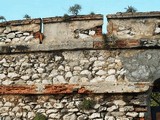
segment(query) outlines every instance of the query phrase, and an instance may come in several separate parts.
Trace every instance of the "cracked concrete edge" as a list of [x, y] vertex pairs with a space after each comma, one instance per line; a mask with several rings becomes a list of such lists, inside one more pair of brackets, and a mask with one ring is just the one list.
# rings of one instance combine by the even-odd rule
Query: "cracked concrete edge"
[[23, 86], [12, 86], [14, 85], [8, 86], [0, 86], [0, 92], [1, 96], [3, 94], [68, 94], [72, 93], [87, 94], [91, 93], [93, 94], [110, 93], [140, 93], [148, 91], [152, 85], [150, 84], [152, 83], [144, 82], [134, 82], [122, 83], [104, 82], [100, 82], [98, 83], [89, 83], [71, 84], [51, 84], [53, 85], [36, 84], [31, 86], [27, 85]]

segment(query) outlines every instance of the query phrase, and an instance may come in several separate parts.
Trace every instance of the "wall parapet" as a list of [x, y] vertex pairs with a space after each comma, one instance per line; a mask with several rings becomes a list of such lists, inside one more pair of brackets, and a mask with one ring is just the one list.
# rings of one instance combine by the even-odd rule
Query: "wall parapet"
[[[82, 15], [72, 16], [68, 16], [69, 19], [68, 22], [74, 21], [78, 21], [93, 20], [103, 20], [103, 15], [99, 14], [95, 14], [97, 15]], [[63, 16], [59, 16], [57, 17], [53, 17], [43, 18], [43, 22], [44, 24], [48, 23], [52, 23], [63, 22], [65, 21], [65, 17]]]
[[37, 18], [35, 19], [31, 19], [21, 20], [17, 20], [7, 21], [0, 23], [0, 27], [13, 26], [27, 25], [30, 24], [40, 24], [41, 22], [41, 18]]
[[129, 13], [125, 13], [119, 12], [115, 14], [109, 14], [107, 15], [107, 19], [118, 19], [123, 18], [121, 19], [130, 18], [149, 18], [156, 17], [160, 17], [160, 12], [158, 11], [155, 11], [151, 12], [141, 12]]

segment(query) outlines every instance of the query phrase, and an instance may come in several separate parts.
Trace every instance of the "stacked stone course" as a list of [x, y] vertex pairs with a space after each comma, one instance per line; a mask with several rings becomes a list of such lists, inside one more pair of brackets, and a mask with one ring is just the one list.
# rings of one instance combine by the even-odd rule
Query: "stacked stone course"
[[[51, 96], [46, 95], [32, 96], [33, 95], [20, 96], [4, 95], [0, 97], [1, 102], [0, 103], [0, 118], [3, 120], [30, 120], [34, 118], [37, 113], [40, 113], [44, 115], [49, 119], [47, 120], [101, 120], [139, 120], [140, 118], [144, 118], [145, 111], [135, 111], [135, 103], [137, 107], [143, 103], [137, 103], [141, 99], [137, 99], [137, 95], [134, 96], [136, 97], [126, 96], [125, 100], [123, 100], [123, 96], [118, 95], [117, 97], [107, 94], [105, 95], [101, 94], [93, 95], [92, 94], [88, 95], [83, 95], [77, 94], [67, 95], [61, 94], [59, 95], [49, 95]], [[84, 98], [94, 100], [95, 102], [91, 109], [87, 110], [83, 108], [81, 108], [81, 104], [83, 103]]]
[[[65, 22], [63, 17], [44, 18], [43, 21], [39, 19], [15, 21], [0, 23], [0, 95], [0, 120], [32, 120], [38, 112], [44, 115], [50, 120], [149, 120], [150, 113], [149, 108], [149, 97], [151, 90], [151, 86], [155, 79], [159, 79], [159, 62], [160, 64], [159, 58], [160, 54], [158, 49], [152, 49], [155, 47], [159, 47], [159, 33], [159, 19], [160, 13], [143, 14], [141, 13], [108, 15], [108, 33], [105, 40], [102, 36], [103, 15], [71, 16], [70, 21]], [[89, 110], [84, 109], [82, 105], [85, 99], [94, 101], [94, 103]], [[35, 38], [34, 33], [39, 33]], [[39, 44], [38, 38], [43, 43]], [[43, 35], [41, 30], [43, 24]], [[138, 48], [146, 48], [146, 46], [149, 50]]]

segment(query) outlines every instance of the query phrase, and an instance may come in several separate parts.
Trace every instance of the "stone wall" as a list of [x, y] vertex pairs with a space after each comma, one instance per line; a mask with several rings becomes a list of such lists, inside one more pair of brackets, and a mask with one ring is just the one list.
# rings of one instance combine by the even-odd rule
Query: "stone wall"
[[138, 94], [130, 95], [121, 95], [99, 94], [92, 94], [88, 95], [76, 94], [72, 94], [67, 95], [65, 94], [62, 94], [58, 95], [41, 95], [37, 96], [37, 95], [16, 96], [8, 95], [4, 95], [0, 96], [0, 118], [3, 120], [31, 120], [35, 117], [37, 113], [40, 113], [44, 115], [49, 119], [47, 120], [142, 120], [144, 117], [146, 113], [147, 109], [146, 97], [144, 94], [136, 95]]
[[69, 83], [102, 82], [107, 81], [109, 82], [126, 81], [126, 78], [124, 77], [125, 71], [122, 66], [122, 63], [118, 54], [120, 52], [116, 51], [112, 52], [111, 51], [99, 50], [82, 50], [80, 51], [68, 51], [60, 52], [62, 51], [57, 52], [47, 53], [35, 53], [7, 55], [1, 55], [0, 58], [0, 63], [1, 67], [0, 72], [0, 79], [1, 77], [0, 84], [3, 85], [23, 84], [32, 85], [37, 83], [50, 84]]
[[[2, 120], [18, 120], [22, 119], [31, 120], [35, 117], [37, 113], [41, 113], [49, 119], [66, 120], [88, 120], [148, 120], [149, 112], [149, 97], [152, 83], [159, 78], [159, 49], [152, 49], [159, 46], [159, 19], [160, 13], [155, 12], [153, 13], [143, 13], [127, 14], [120, 13], [113, 15], [108, 15], [108, 33], [106, 37], [102, 34], [102, 29], [103, 19], [102, 15], [70, 16], [69, 18], [61, 17], [56, 17], [39, 19], [15, 21], [0, 23], [0, 93], [0, 116]], [[41, 30], [42, 24], [44, 32]], [[87, 105], [89, 105], [89, 111]]]
[[38, 40], [35, 40], [34, 33], [39, 32], [41, 28], [40, 26], [41, 22], [41, 19], [33, 19], [31, 20], [23, 20], [13, 21], [5, 22], [0, 24], [0, 46], [4, 46], [19, 45], [36, 44]]
[[138, 12], [140, 13], [119, 13], [115, 14], [107, 15], [108, 21], [108, 28], [107, 26], [108, 31], [108, 35], [114, 39], [111, 40], [116, 41], [117, 41], [116, 47], [130, 47], [159, 47], [160, 45], [160, 27], [159, 12], [149, 12], [144, 13]]

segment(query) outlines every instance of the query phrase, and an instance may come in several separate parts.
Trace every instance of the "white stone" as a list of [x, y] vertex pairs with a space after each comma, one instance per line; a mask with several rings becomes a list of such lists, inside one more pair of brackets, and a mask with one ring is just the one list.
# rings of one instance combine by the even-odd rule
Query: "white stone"
[[106, 60], [110, 63], [111, 63], [115, 62], [115, 58], [111, 57], [110, 57]]
[[105, 80], [101, 77], [99, 76], [94, 78], [89, 82], [99, 82]]
[[85, 65], [84, 64], [89, 62], [89, 60], [85, 59], [81, 59], [80, 62], [81, 65]]
[[74, 76], [70, 78], [69, 83], [78, 83], [79, 81], [79, 76]]
[[53, 107], [59, 109], [59, 108], [63, 108], [64, 107], [62, 103], [54, 103]]
[[11, 32], [11, 28], [10, 27], [6, 27], [6, 28], [3, 33], [7, 34], [7, 33]]
[[9, 67], [9, 63], [5, 62], [7, 63], [3, 63], [4, 68], [5, 67]]
[[47, 110], [46, 113], [49, 114], [53, 113], [57, 113], [59, 111], [56, 109], [52, 109], [54, 108]]
[[55, 61], [58, 61], [62, 59], [62, 57], [60, 56], [55, 56]]
[[144, 112], [140, 112], [139, 114], [140, 115], [138, 116], [143, 118], [145, 115], [145, 113]]
[[49, 102], [45, 102], [43, 106], [48, 109], [53, 107], [51, 103]]
[[22, 116], [25, 117], [27, 117], [27, 112], [24, 111]]
[[38, 68], [37, 70], [39, 74], [40, 72], [40, 74], [44, 72], [44, 69], [43, 68]]
[[33, 38], [32, 34], [31, 36], [28, 36], [23, 40], [27, 42], [28, 41], [32, 40]]
[[33, 81], [34, 79], [38, 79], [39, 77], [39, 75], [37, 74], [33, 74], [32, 77]]
[[22, 112], [17, 112], [16, 115], [16, 117], [20, 118], [22, 116]]
[[80, 74], [83, 75], [88, 75], [92, 73], [88, 70], [83, 70], [83, 72], [82, 70]]
[[59, 83], [67, 83], [67, 82], [64, 78], [64, 77], [59, 75], [55, 77], [57, 78], [55, 79], [57, 79]]
[[106, 115], [105, 118], [105, 120], [117, 120], [112, 116], [110, 116]]
[[5, 102], [4, 107], [11, 107], [12, 105], [12, 103], [10, 102]]
[[137, 117], [138, 115], [138, 113], [136, 112], [127, 112], [127, 114], [125, 115], [132, 117]]
[[96, 32], [92, 30], [89, 30], [89, 35], [93, 35], [91, 36], [95, 35]]
[[4, 113], [8, 111], [9, 109], [9, 107], [0, 107], [0, 113]]
[[54, 77], [58, 75], [58, 71], [54, 69], [53, 69], [50, 74], [49, 77]]
[[104, 66], [105, 62], [103, 61], [95, 61], [93, 65], [93, 66], [97, 67]]
[[67, 71], [65, 72], [70, 71], [70, 67], [69, 66], [65, 66], [65, 71]]
[[117, 80], [115, 75], [111, 75], [109, 76], [104, 80], [107, 81], [116, 82]]
[[81, 83], [85, 82], [89, 82], [89, 79], [85, 77], [81, 77], [80, 80], [80, 82], [83, 82]]
[[19, 74], [12, 72], [14, 73], [8, 73], [7, 77], [8, 76], [10, 78], [14, 78], [19, 77]]
[[[8, 114], [6, 111], [5, 113], [1, 113], [1, 116], [7, 116]], [[6, 120], [6, 119], [5, 118], [5, 120]]]
[[69, 78], [72, 77], [72, 73], [71, 72], [67, 72], [65, 76], [65, 78]]
[[42, 84], [52, 84], [52, 81], [50, 80], [42, 80]]
[[160, 28], [156, 28], [155, 31], [156, 34], [160, 33]]
[[33, 118], [35, 116], [34, 112], [28, 112], [28, 118]]
[[22, 108], [28, 110], [26, 111], [31, 111], [31, 107], [28, 105], [26, 106], [25, 106]]
[[12, 41], [14, 43], [16, 43], [20, 41], [20, 39], [18, 38], [13, 38]]
[[81, 71], [83, 69], [81, 67], [77, 66], [75, 66], [74, 69], [76, 71]]
[[96, 75], [106, 75], [106, 71], [102, 70], [98, 70], [100, 71], [96, 72]]
[[94, 113], [89, 116], [90, 119], [99, 118], [100, 117], [100, 113]]
[[92, 57], [89, 59], [92, 63], [92, 61], [96, 61], [97, 59], [97, 57]]
[[30, 34], [26, 32], [22, 34], [25, 36], [29, 36]]
[[44, 113], [45, 111], [45, 109], [38, 109], [37, 112], [40, 113]]
[[5, 58], [4, 58], [0, 61], [0, 65], [2, 63], [6, 63], [7, 62]]
[[77, 120], [77, 116], [74, 114], [70, 113], [68, 114], [67, 114], [63, 116], [63, 120]]
[[6, 78], [6, 75], [4, 74], [0, 74], [0, 79], [2, 79]]
[[16, 112], [15, 113], [19, 111], [20, 108], [16, 106], [16, 108], [15, 106], [12, 110], [12, 112]]
[[70, 109], [67, 111], [72, 112], [76, 112], [80, 111], [76, 108], [72, 108], [74, 109]]
[[109, 75], [115, 74], [116, 72], [116, 70], [114, 69], [109, 69], [108, 72]]
[[25, 41], [23, 40], [27, 37], [23, 36], [21, 38], [20, 36], [20, 41]]
[[119, 108], [117, 107], [119, 106], [114, 105], [112, 106], [108, 108], [107, 107], [107, 111], [111, 112]]
[[1, 83], [4, 85], [10, 85], [14, 82], [10, 80], [6, 80]]
[[9, 33], [7, 36], [8, 39], [13, 38], [15, 37], [15, 33]]
[[26, 80], [30, 79], [30, 76], [24, 75], [26, 76], [21, 76], [21, 79]]
[[94, 109], [98, 109], [100, 106], [100, 104], [96, 104], [94, 107]]
[[15, 113], [11, 111], [10, 113], [9, 111], [9, 116], [15, 116]]
[[64, 68], [61, 64], [58, 68], [58, 70], [64, 70]]
[[134, 111], [134, 107], [132, 106], [124, 106], [123, 109], [124, 107], [124, 111]]
[[55, 119], [59, 119], [60, 118], [60, 114], [56, 113], [53, 113], [49, 115], [49, 117]]
[[6, 39], [5, 41], [6, 43], [10, 43], [11, 41], [11, 39]]
[[87, 36], [89, 35], [79, 33], [79, 37], [82, 39], [84, 39], [89, 37], [91, 36]]
[[14, 33], [16, 34], [22, 34], [22, 32], [21, 31], [17, 31], [17, 32]]
[[122, 100], [115, 100], [112, 102], [116, 105], [122, 106], [127, 105], [125, 104], [127, 103]]

